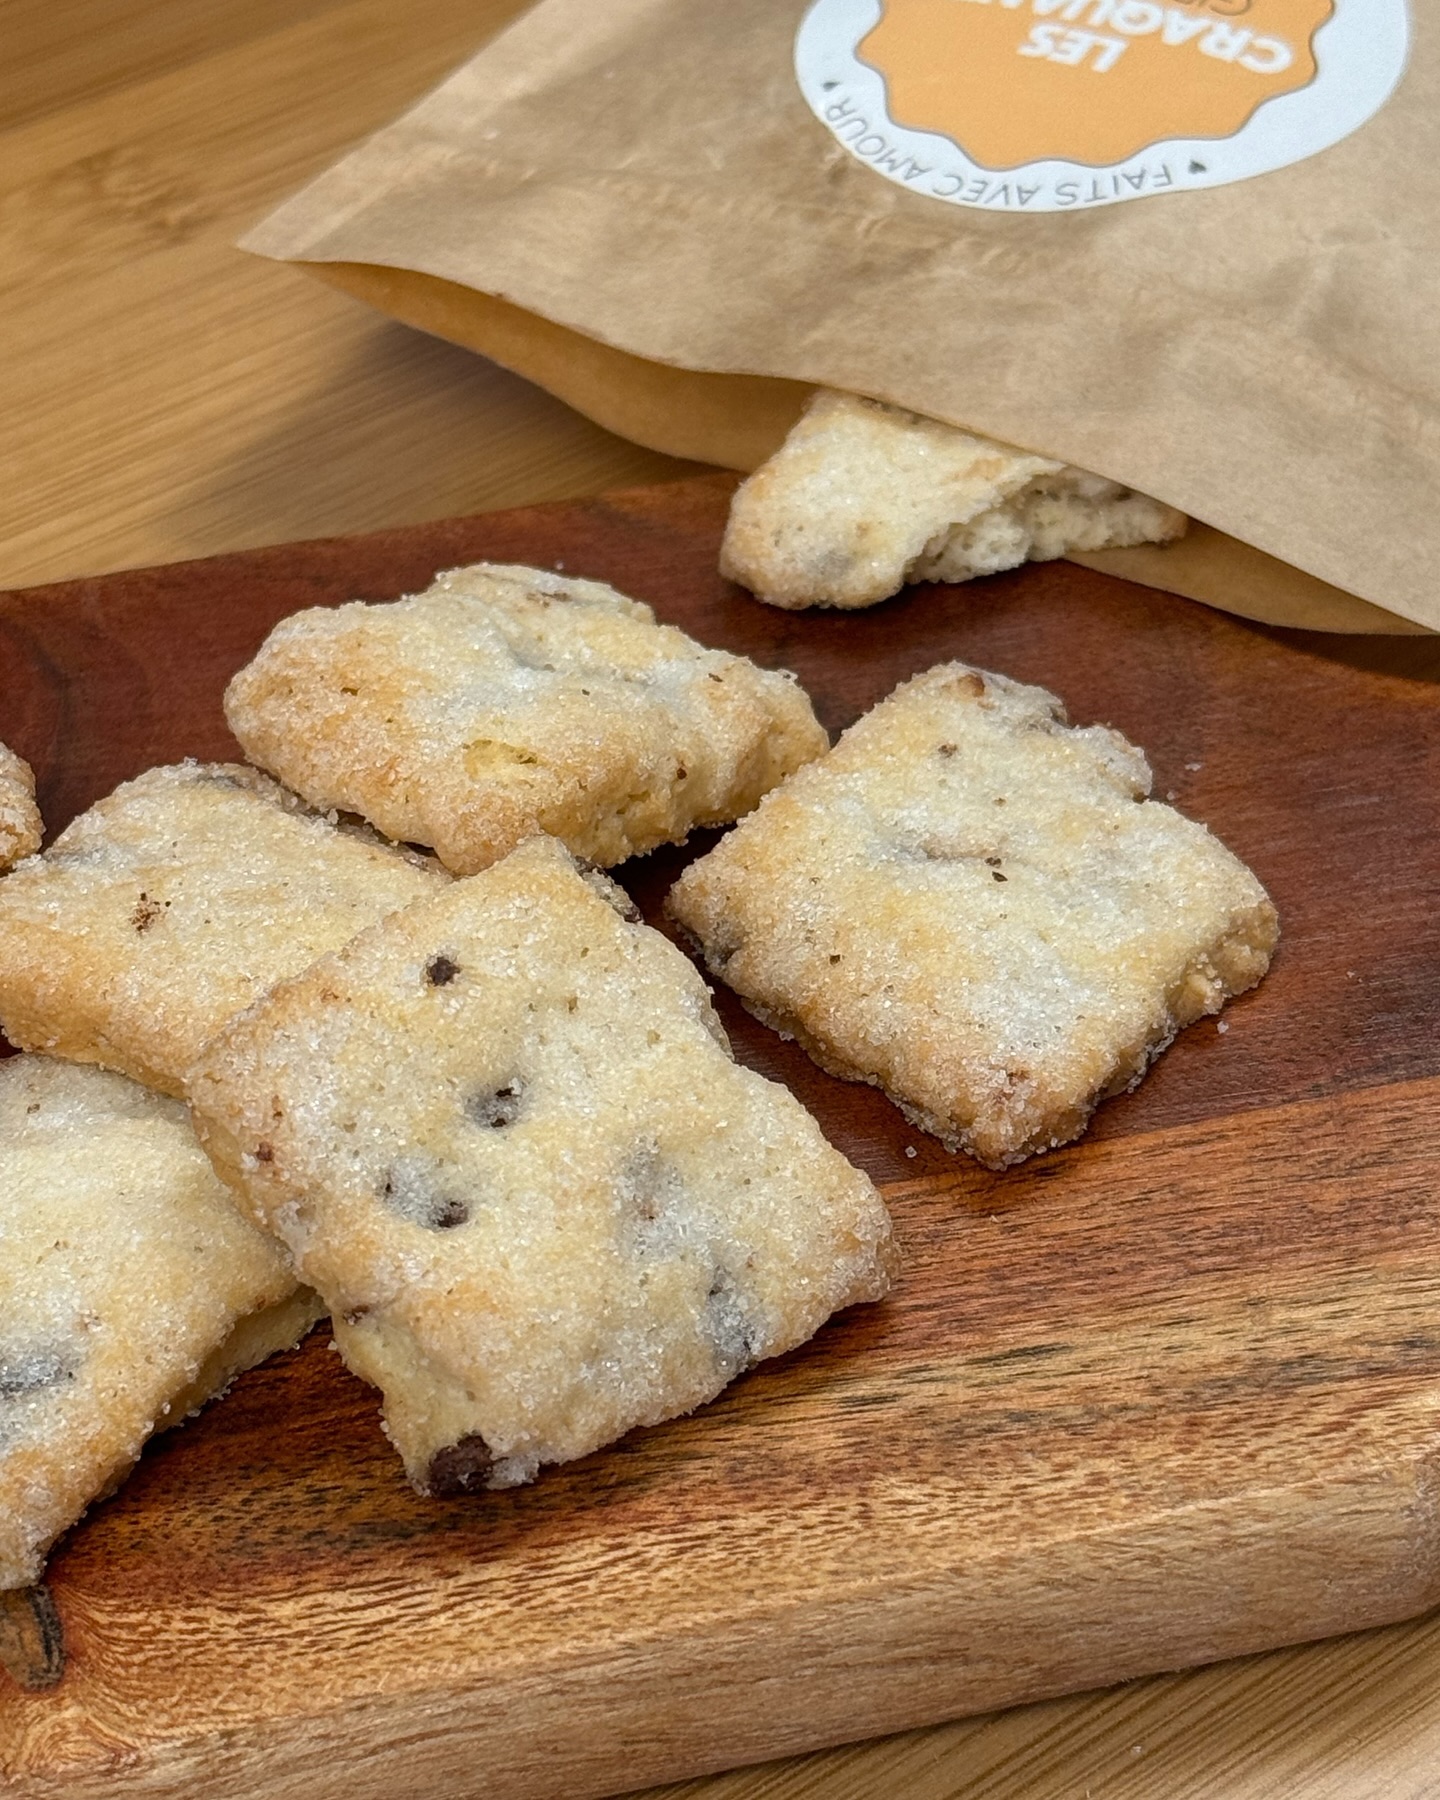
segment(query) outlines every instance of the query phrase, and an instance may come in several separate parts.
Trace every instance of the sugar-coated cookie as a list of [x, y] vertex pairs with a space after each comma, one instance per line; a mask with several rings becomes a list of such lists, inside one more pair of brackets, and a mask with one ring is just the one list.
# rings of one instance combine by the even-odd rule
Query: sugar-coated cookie
[[1076, 550], [1091, 551], [1173, 539], [1184, 532], [1187, 518], [1176, 510], [1094, 474], [873, 400], [821, 389], [778, 452], [743, 484], [735, 495], [722, 550], [721, 571], [770, 603], [785, 608], [870, 606], [912, 581], [958, 582]]
[[285, 1252], [244, 1218], [196, 1142], [185, 1108], [108, 1071], [25, 1055], [0, 1062], [0, 1590], [35, 1582], [51, 1543], [95, 1500], [114, 1490], [154, 1430], [180, 1422], [254, 1363], [297, 1342], [322, 1311], [312, 1292], [298, 1288]]
[[0, 882], [0, 1022], [14, 1045], [114, 1068], [166, 1093], [181, 1093], [185, 1069], [204, 1041], [273, 982], [297, 972], [381, 916], [444, 885], [449, 877], [430, 859], [400, 852], [363, 830], [336, 829], [260, 773], [243, 766], [185, 764], [148, 771], [73, 820], [48, 849]]
[[601, 867], [743, 815], [782, 777], [829, 745], [794, 677], [701, 645], [608, 586], [516, 566], [481, 564], [441, 574], [426, 592], [394, 602], [306, 610], [282, 622], [227, 690], [226, 717], [247, 755], [316, 805], [360, 813], [393, 840], [428, 845], [457, 874], [483, 869], [537, 831], [552, 835]]
[[888, 1214], [870, 1181], [834, 1150], [790, 1093], [733, 1062], [704, 984], [681, 952], [639, 920], [607, 877], [581, 874], [558, 843], [536, 838], [488, 870], [394, 916], [269, 995], [209, 1044], [191, 1076], [190, 1097], [202, 1140], [257, 1222], [279, 1235], [331, 1308], [336, 1340], [348, 1366], [383, 1390], [385, 1425], [421, 1491], [507, 1486], [709, 1400], [746, 1367], [806, 1340], [835, 1309], [885, 1293], [893, 1260]]
[[38, 850], [42, 839], [42, 821], [35, 799], [35, 784], [33, 772], [28, 764], [5, 745], [0, 742], [0, 872]]
[[1059, 700], [1045, 691], [953, 662], [914, 678], [858, 722], [827, 757], [796, 774], [676, 882], [666, 905], [703, 949], [708, 966], [768, 1022], [799, 1041], [827, 1071], [880, 1085], [914, 1122], [997, 1169], [1079, 1135], [1099, 1098], [1133, 1085], [1178, 1029], [1261, 980], [1278, 936], [1276, 913], [1259, 882], [1205, 827], [1146, 797], [1152, 780], [1144, 755], [1113, 730], [1069, 727]]

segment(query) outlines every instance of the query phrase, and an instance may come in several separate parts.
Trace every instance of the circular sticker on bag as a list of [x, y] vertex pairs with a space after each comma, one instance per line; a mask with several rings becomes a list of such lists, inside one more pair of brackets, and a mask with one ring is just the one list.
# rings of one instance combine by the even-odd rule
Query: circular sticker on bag
[[1405, 67], [1408, 33], [1405, 0], [813, 0], [796, 37], [798, 82], [812, 110], [851, 154], [891, 181], [934, 199], [995, 211], [1053, 212], [1105, 205], [1171, 191], [1225, 184], [1273, 171], [1322, 151], [1356, 130], [1385, 103]]

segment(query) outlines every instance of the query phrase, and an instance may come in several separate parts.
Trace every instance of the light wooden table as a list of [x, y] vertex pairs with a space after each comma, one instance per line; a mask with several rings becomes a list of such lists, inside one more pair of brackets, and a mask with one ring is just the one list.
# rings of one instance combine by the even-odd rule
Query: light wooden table
[[[660, 479], [688, 468], [610, 436], [518, 379], [472, 356], [390, 324], [301, 276], [235, 253], [236, 233], [357, 138], [393, 115], [519, 9], [508, 0], [7, 0], [0, 71], [0, 320], [4, 479], [0, 481], [0, 586], [37, 582], [306, 536], [339, 533]], [[704, 1800], [943, 1800], [1398, 1800], [1440, 1795], [1440, 1620], [1431, 1620], [663, 1789]]]

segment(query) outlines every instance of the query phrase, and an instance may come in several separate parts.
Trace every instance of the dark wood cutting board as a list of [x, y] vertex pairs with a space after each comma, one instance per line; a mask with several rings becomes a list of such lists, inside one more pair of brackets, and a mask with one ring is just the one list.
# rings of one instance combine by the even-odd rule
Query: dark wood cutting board
[[[1283, 916], [1283, 948], [1264, 986], [1178, 1040], [1135, 1094], [1107, 1103], [1084, 1141], [1000, 1176], [948, 1155], [869, 1089], [835, 1082], [720, 996], [740, 1056], [797, 1091], [836, 1144], [880, 1181], [896, 1216], [906, 1274], [892, 1301], [838, 1319], [805, 1348], [746, 1377], [711, 1407], [501, 1495], [428, 1503], [410, 1492], [379, 1428], [375, 1395], [343, 1372], [323, 1330], [149, 1449], [132, 1479], [57, 1550], [43, 1603], [0, 1630], [16, 1668], [60, 1682], [28, 1691], [0, 1676], [0, 1790], [19, 1796], [392, 1800], [401, 1795], [578, 1799], [1412, 1615], [1440, 1600], [1440, 1215], [1435, 1146], [1440, 1120], [1440, 688], [1338, 663], [1322, 639], [1282, 635], [1060, 562], [956, 589], [924, 588], [858, 616], [790, 615], [759, 606], [714, 573], [727, 485], [705, 482], [265, 551], [0, 596], [0, 734], [35, 763], [49, 828], [157, 761], [235, 756], [219, 710], [222, 687], [278, 618], [302, 606], [415, 590], [438, 568], [481, 558], [530, 562], [612, 581], [704, 640], [795, 669], [836, 729], [913, 672], [954, 656], [1055, 688], [1079, 722], [1108, 721], [1149, 750], [1160, 793], [1209, 823], [1265, 880]], [[693, 845], [621, 870], [650, 918]]]

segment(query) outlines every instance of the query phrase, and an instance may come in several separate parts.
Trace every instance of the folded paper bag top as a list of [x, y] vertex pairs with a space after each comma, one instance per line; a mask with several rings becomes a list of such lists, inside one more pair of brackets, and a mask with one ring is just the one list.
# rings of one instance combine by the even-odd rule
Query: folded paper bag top
[[[1204, 524], [1178, 544], [1079, 558], [1258, 617], [1333, 630], [1440, 629], [1440, 595], [1430, 573], [1440, 547], [1440, 317], [1431, 303], [1440, 235], [1440, 24], [1408, 18], [1398, 0], [1112, 0], [736, 0], [722, 9], [691, 0], [544, 0], [413, 109], [324, 174], [251, 233], [246, 248], [298, 263], [410, 322], [495, 356], [610, 426], [654, 447], [748, 469], [774, 449], [815, 384], [867, 394], [1098, 472], [1180, 508]], [[1081, 137], [1004, 136], [1010, 111], [1044, 121], [1077, 112]], [[1016, 84], [999, 110], [966, 111], [966, 70]], [[1170, 82], [1171, 111], [1137, 100]]]

